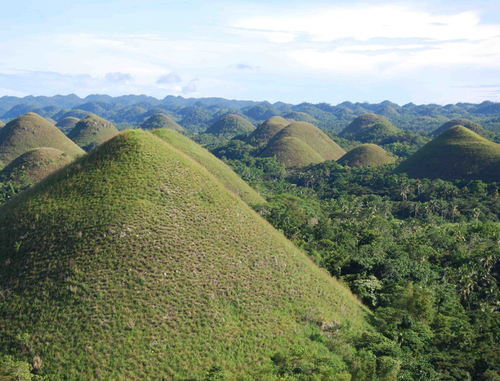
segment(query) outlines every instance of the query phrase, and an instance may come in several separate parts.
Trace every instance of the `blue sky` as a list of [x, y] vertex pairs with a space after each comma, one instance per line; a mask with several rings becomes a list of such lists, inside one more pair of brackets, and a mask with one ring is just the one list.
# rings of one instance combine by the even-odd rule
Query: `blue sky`
[[96, 93], [115, 95], [130, 94], [145, 94], [162, 98], [169, 94], [196, 97], [218, 96], [227, 98], [292, 102], [325, 102], [336, 104], [346, 100], [377, 102], [388, 99], [397, 103], [441, 103], [500, 101], [500, 2], [486, 0], [478, 4], [471, 1], [391, 2], [245, 1], [240, 2], [166, 1], [20, 1], [4, 3], [0, 15], [0, 95], [49, 95], [74, 93], [80, 96]]

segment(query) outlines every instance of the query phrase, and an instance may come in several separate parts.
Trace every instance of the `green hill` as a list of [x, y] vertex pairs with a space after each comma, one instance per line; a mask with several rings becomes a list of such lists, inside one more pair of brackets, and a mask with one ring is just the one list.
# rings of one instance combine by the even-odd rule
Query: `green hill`
[[382, 148], [373, 144], [367, 143], [354, 148], [348, 152], [337, 161], [340, 164], [344, 166], [357, 167], [371, 167], [389, 164], [393, 164], [395, 161], [395, 157], [390, 155]]
[[72, 161], [72, 158], [59, 149], [47, 147], [41, 147], [29, 151], [21, 155], [13, 161], [0, 172], [0, 182], [13, 182], [14, 184], [18, 184], [23, 180], [33, 183], [40, 181], [51, 173], [68, 164]]
[[67, 136], [86, 151], [88, 151], [108, 140], [119, 133], [115, 126], [110, 122], [93, 114], [92, 114], [78, 122], [73, 129], [69, 132]]
[[288, 125], [291, 124], [287, 120], [279, 116], [275, 116], [270, 118], [257, 127], [257, 129], [250, 134], [247, 139], [247, 142], [255, 146], [259, 146], [263, 144], [267, 144], [271, 138]]
[[463, 118], [454, 119], [449, 121], [445, 123], [440, 127], [431, 133], [433, 136], [437, 136], [441, 134], [450, 128], [459, 125], [464, 127], [482, 136], [485, 132], [485, 129], [479, 124]]
[[349, 139], [360, 141], [364, 143], [370, 142], [371, 143], [377, 143], [386, 137], [398, 135], [401, 131], [397, 128], [385, 117], [374, 114], [368, 113], [360, 116], [355, 119], [342, 131], [338, 135], [339, 137]]
[[56, 125], [57, 123], [56, 121], [51, 118], [45, 117], [44, 119], [46, 120], [53, 125]]
[[253, 205], [266, 203], [266, 201], [252, 188], [235, 173], [231, 168], [208, 151], [190, 139], [176, 132], [169, 129], [162, 128], [157, 130], [152, 131], [152, 133], [204, 166], [209, 171], [230, 190], [238, 195], [247, 203]]
[[[324, 160], [337, 160], [345, 154], [345, 151], [323, 132], [318, 128], [307, 122], [296, 122], [289, 125], [276, 134], [270, 141], [263, 152], [263, 156], [268, 157], [274, 156], [276, 149], [277, 142], [286, 137], [296, 138], [306, 144]], [[304, 158], [300, 158], [299, 155], [308, 152], [308, 156], [312, 158], [311, 153], [303, 147], [300, 151], [294, 152], [290, 152], [287, 156], [287, 162], [297, 164], [291, 166], [299, 166], [299, 163], [308, 162]], [[299, 143], [289, 141], [285, 144], [279, 144], [279, 150], [281, 151], [292, 144], [295, 148]]]
[[454, 126], [443, 133], [428, 143], [398, 166], [394, 172], [399, 173], [403, 172], [414, 178], [425, 178], [434, 179], [438, 178], [450, 181], [457, 179], [479, 179], [485, 181], [500, 181], [500, 172], [494, 168], [500, 161], [500, 145], [487, 140], [474, 132], [462, 126]]
[[357, 363], [353, 346], [367, 327], [364, 317], [367, 312], [347, 289], [321, 269], [199, 164], [152, 134], [141, 130], [128, 130], [110, 140], [80, 159], [42, 181], [0, 208], [0, 291], [0, 351], [28, 361], [39, 355], [49, 379], [154, 379], [203, 378], [214, 363], [235, 376], [260, 377], [252, 371], [271, 368], [270, 354], [294, 347], [323, 358], [330, 352], [318, 338], [321, 332], [335, 337], [333, 349], [337, 356], [328, 361], [346, 378], [344, 356]]
[[73, 117], [66, 117], [58, 122], [56, 125], [63, 133], [68, 134], [76, 125], [80, 120], [80, 119]]
[[24, 153], [38, 147], [49, 147], [56, 148], [64, 152], [73, 158], [85, 153], [74, 143], [68, 138], [56, 127], [51, 124], [39, 115], [32, 113], [28, 113], [13, 120], [0, 130], [0, 167], [5, 166]]
[[254, 131], [255, 127], [249, 121], [242, 117], [234, 114], [229, 114], [224, 116], [217, 121], [208, 128], [204, 133], [211, 134], [217, 136], [221, 136], [229, 138], [242, 134], [248, 134]]
[[161, 113], [153, 115], [146, 120], [142, 123], [141, 128], [145, 130], [152, 130], [156, 129], [165, 128], [180, 132], [184, 132], [184, 128], [178, 124], [173, 120], [169, 117]]
[[276, 156], [277, 161], [287, 167], [302, 167], [307, 165], [320, 163], [325, 161], [322, 156], [313, 149], [306, 143], [299, 139], [294, 137], [283, 137], [267, 147], [261, 156], [266, 157], [271, 157]]
[[315, 118], [308, 114], [304, 112], [300, 112], [292, 111], [283, 116], [285, 117], [284, 118], [295, 121], [296, 122], [300, 121], [307, 122], [313, 124], [317, 124], [319, 121]]

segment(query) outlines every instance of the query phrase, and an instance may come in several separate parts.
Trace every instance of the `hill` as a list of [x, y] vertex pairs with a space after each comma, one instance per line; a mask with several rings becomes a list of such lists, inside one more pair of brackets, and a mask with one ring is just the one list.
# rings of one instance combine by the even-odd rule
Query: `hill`
[[[337, 160], [345, 154], [345, 151], [323, 132], [318, 128], [306, 122], [296, 122], [289, 125], [276, 134], [274, 136], [262, 152], [262, 156], [267, 157], [271, 157], [279, 154], [286, 166], [301, 166], [318, 162], [318, 156], [323, 160], [320, 161], [331, 160]], [[286, 138], [294, 138], [306, 144], [319, 156], [313, 155], [312, 152], [303, 145], [294, 140], [287, 139], [286, 141], [280, 141]], [[292, 150], [284, 155], [283, 151], [289, 149]]]
[[160, 138], [202, 165], [230, 190], [242, 198], [247, 203], [253, 205], [266, 203], [266, 201], [252, 188], [235, 173], [231, 168], [208, 151], [190, 139], [172, 130], [163, 128], [151, 132]]
[[268, 143], [270, 139], [288, 125], [290, 124], [287, 120], [279, 116], [275, 116], [270, 118], [257, 127], [257, 129], [250, 134], [247, 139], [247, 143], [257, 146]]
[[80, 119], [73, 117], [66, 117], [59, 121], [56, 125], [63, 133], [68, 134], [76, 125], [80, 120]]
[[401, 131], [397, 128], [385, 117], [374, 114], [368, 113], [360, 116], [355, 119], [343, 130], [338, 135], [339, 137], [349, 139], [360, 141], [364, 143], [370, 142], [371, 143], [377, 143], [386, 137], [398, 135]]
[[284, 118], [291, 120], [295, 122], [301, 121], [310, 123], [316, 125], [319, 121], [310, 115], [304, 112], [300, 112], [292, 111], [283, 116], [285, 117]]
[[454, 126], [443, 133], [428, 143], [398, 166], [394, 172], [399, 173], [403, 172], [414, 178], [425, 178], [434, 179], [438, 178], [450, 181], [457, 179], [479, 179], [485, 181], [500, 181], [500, 172], [494, 168], [500, 161], [500, 145], [487, 140], [474, 132], [462, 126]]
[[166, 115], [161, 113], [153, 115], [146, 120], [142, 123], [141, 128], [145, 130], [152, 130], [161, 128], [165, 128], [180, 132], [184, 131], [184, 128], [178, 124], [176, 122]]
[[73, 129], [66, 135], [85, 151], [88, 151], [108, 140], [119, 133], [115, 126], [110, 122], [93, 114], [78, 122]]
[[64, 152], [72, 158], [74, 158], [85, 153], [79, 147], [68, 138], [57, 128], [38, 115], [33, 113], [28, 113], [13, 120], [0, 130], [0, 167], [7, 165], [12, 161], [24, 153], [35, 148], [42, 147], [49, 147], [56, 148]]
[[389, 164], [393, 164], [395, 161], [395, 157], [390, 155], [382, 148], [376, 145], [368, 143], [354, 148], [348, 152], [337, 161], [340, 164], [344, 166], [357, 167], [371, 167]]
[[440, 127], [431, 133], [433, 136], [437, 136], [441, 134], [450, 128], [459, 125], [464, 127], [482, 136], [485, 132], [485, 129], [479, 124], [463, 118], [454, 119], [449, 121], [445, 123]]
[[224, 116], [210, 126], [205, 132], [205, 133], [214, 135], [219, 136], [223, 136], [228, 138], [236, 136], [242, 134], [247, 134], [252, 132], [256, 129], [249, 121], [242, 117], [234, 114], [229, 114]]
[[18, 184], [22, 181], [27, 181], [30, 183], [35, 183], [43, 179], [51, 173], [68, 164], [72, 161], [72, 158], [59, 149], [46, 147], [39, 148], [36, 148], [23, 154], [14, 160], [0, 172], [0, 182], [13, 182], [14, 184]]
[[214, 363], [237, 376], [248, 376], [271, 366], [269, 355], [296, 345], [307, 353], [325, 354], [330, 352], [316, 339], [322, 331], [335, 336], [336, 369], [344, 371], [343, 353], [355, 361], [353, 344], [367, 327], [364, 318], [366, 311], [347, 289], [328, 275], [199, 164], [152, 134], [141, 130], [128, 130], [110, 140], [80, 159], [54, 174], [0, 208], [0, 288], [3, 292], [0, 307], [0, 349], [30, 361], [34, 355], [40, 356], [46, 375], [59, 379], [154, 379], [203, 378]]

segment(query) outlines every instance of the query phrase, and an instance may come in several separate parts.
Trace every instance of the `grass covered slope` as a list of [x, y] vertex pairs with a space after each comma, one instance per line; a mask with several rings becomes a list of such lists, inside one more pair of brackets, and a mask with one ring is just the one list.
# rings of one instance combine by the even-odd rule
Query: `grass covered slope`
[[71, 131], [66, 135], [85, 151], [88, 151], [108, 140], [119, 133], [115, 126], [110, 122], [93, 114], [79, 121]]
[[230, 190], [238, 195], [247, 203], [253, 205], [266, 203], [266, 200], [261, 197], [257, 192], [244, 181], [226, 164], [213, 155], [207, 150], [188, 138], [172, 130], [162, 128], [157, 130], [152, 131], [152, 133], [201, 164]]
[[407, 173], [410, 177], [417, 178], [441, 179], [451, 181], [457, 179], [479, 179], [485, 181], [500, 181], [500, 172], [494, 169], [500, 161], [500, 145], [487, 140], [474, 132], [462, 126], [454, 126], [443, 133], [428, 143], [398, 166], [394, 172], [399, 173]]
[[216, 136], [233, 137], [242, 134], [247, 134], [252, 132], [256, 129], [249, 121], [242, 117], [238, 115], [233, 114], [229, 114], [224, 116], [210, 126], [204, 133], [211, 134]]
[[64, 152], [69, 156], [74, 158], [85, 153], [85, 152], [80, 148], [67, 137], [56, 127], [48, 122], [40, 116], [34, 113], [28, 113], [17, 118], [8, 123], [4, 128], [0, 129], [0, 167], [6, 166], [12, 161], [24, 153], [38, 147], [50, 147], [58, 149]]
[[4, 122], [0, 120], [0, 128], [4, 127], [5, 125], [5, 123]]
[[[244, 374], [269, 362], [269, 355], [296, 343], [312, 354], [325, 347], [313, 339], [322, 327], [334, 326], [340, 350], [351, 350], [342, 337], [361, 334], [365, 327], [364, 310], [349, 291], [329, 276], [200, 165], [154, 135], [138, 129], [122, 133], [9, 202], [0, 209], [0, 288], [3, 292], [0, 302], [0, 348], [4, 354], [15, 353], [30, 360], [35, 355], [40, 356], [51, 379], [159, 379], [177, 376], [202, 377], [213, 363], [237, 374]], [[17, 338], [27, 333], [31, 354]]]
[[386, 137], [398, 135], [400, 130], [396, 127], [386, 118], [376, 114], [368, 113], [360, 116], [355, 119], [343, 130], [338, 135], [338, 137], [360, 141], [364, 143], [369, 142], [376, 142]]
[[40, 181], [51, 173], [68, 164], [72, 161], [72, 158], [59, 149], [47, 147], [41, 147], [29, 151], [23, 154], [14, 160], [0, 172], [0, 181], [7, 182], [20, 183], [22, 178], [32, 183]]
[[464, 127], [482, 136], [485, 132], [485, 129], [478, 123], [473, 122], [467, 119], [461, 118], [457, 118], [459, 119], [454, 119], [449, 121], [445, 123], [440, 127], [431, 133], [433, 136], [437, 136], [441, 134], [450, 128], [459, 125]]
[[56, 125], [63, 133], [68, 134], [76, 125], [80, 120], [80, 119], [73, 117], [66, 117], [59, 121]]
[[250, 134], [247, 139], [247, 142], [255, 146], [259, 146], [268, 143], [270, 139], [288, 125], [290, 124], [287, 120], [279, 116], [275, 116], [270, 118], [257, 127], [257, 129]]
[[166, 115], [161, 113], [153, 115], [146, 120], [142, 123], [141, 128], [145, 130], [152, 130], [156, 129], [165, 128], [179, 132], [183, 132], [184, 128], [178, 124], [176, 122]]
[[357, 167], [371, 167], [389, 164], [393, 164], [395, 162], [395, 158], [382, 148], [374, 144], [367, 143], [354, 148], [348, 152], [337, 161], [340, 164], [344, 166]]
[[287, 167], [301, 167], [313, 164], [317, 164], [326, 160], [306, 143], [299, 139], [294, 137], [284, 137], [275, 141], [266, 147], [261, 156], [266, 157], [276, 157], [276, 160]]

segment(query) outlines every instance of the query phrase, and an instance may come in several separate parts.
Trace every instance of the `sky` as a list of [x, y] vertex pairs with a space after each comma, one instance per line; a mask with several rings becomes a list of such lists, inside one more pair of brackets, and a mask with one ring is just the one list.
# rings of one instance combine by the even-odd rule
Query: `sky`
[[72, 1], [54, 0], [34, 1], [4, 1], [0, 15], [0, 96], [76, 94], [82, 97], [92, 94], [144, 94], [161, 98], [170, 95], [189, 97], [216, 97], [261, 101], [297, 103], [304, 102], [337, 104], [344, 101], [376, 103], [388, 99], [401, 105], [410, 102], [444, 104], [462, 102], [500, 101], [500, 1], [414, 1], [380, 2], [267, 0], [241, 1], [174, 1], [126, 0]]

